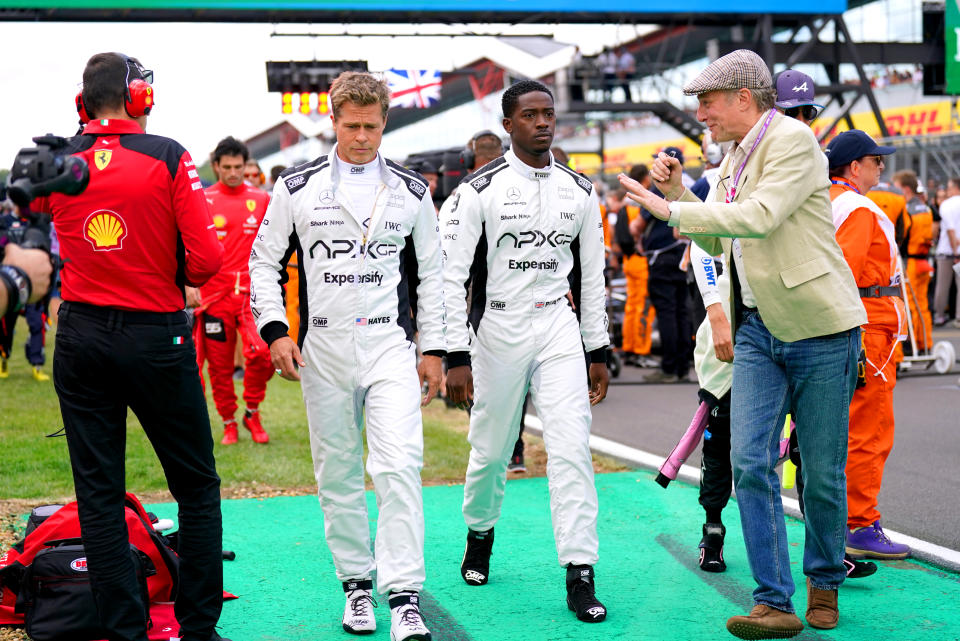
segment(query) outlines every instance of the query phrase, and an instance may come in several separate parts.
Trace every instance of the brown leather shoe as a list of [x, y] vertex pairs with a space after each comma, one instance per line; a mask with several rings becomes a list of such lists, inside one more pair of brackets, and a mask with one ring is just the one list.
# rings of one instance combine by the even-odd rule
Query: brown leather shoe
[[821, 629], [832, 629], [836, 627], [839, 619], [838, 600], [838, 590], [819, 589], [812, 586], [811, 581], [807, 577], [807, 608], [805, 616], [807, 622], [813, 627]]
[[726, 626], [728, 631], [736, 637], [749, 640], [764, 639], [791, 638], [800, 633], [804, 628], [803, 624], [795, 614], [782, 611], [764, 604], [756, 604], [748, 616], [735, 616], [728, 619]]

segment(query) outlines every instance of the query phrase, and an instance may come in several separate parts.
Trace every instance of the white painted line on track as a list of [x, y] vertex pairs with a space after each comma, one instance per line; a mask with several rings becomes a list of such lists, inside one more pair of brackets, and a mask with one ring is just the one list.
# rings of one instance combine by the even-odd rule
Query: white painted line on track
[[[912, 557], [932, 563], [953, 571], [960, 571], [960, 551], [937, 545], [884, 527], [885, 533], [897, 542], [909, 545], [912, 551]], [[620, 460], [639, 467], [658, 470], [666, 458], [605, 438], [591, 434], [589, 442], [593, 452]], [[699, 485], [700, 469], [689, 465], [682, 465], [676, 479]], [[797, 519], [802, 517], [797, 500], [786, 496], [782, 496], [784, 511]], [[525, 417], [525, 428], [542, 435], [542, 423], [538, 417], [528, 413]]]

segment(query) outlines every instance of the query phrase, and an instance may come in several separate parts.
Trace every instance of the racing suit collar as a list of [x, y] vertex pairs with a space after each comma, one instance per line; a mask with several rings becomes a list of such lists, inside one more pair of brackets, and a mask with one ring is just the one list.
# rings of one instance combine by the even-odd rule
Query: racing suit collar
[[545, 180], [549, 178], [554, 167], [555, 163], [552, 152], [550, 154], [550, 163], [547, 167], [541, 168], [535, 168], [528, 165], [519, 159], [511, 147], [504, 155], [504, 157], [511, 168], [521, 175], [526, 177], [531, 180]]
[[[400, 179], [392, 172], [388, 168], [384, 159], [383, 155], [378, 152], [377, 157], [382, 181], [391, 189], [397, 188], [401, 183]], [[335, 192], [340, 182], [340, 174], [338, 166], [337, 146], [335, 143], [328, 155], [330, 162], [330, 179]]]
[[113, 119], [103, 119], [101, 120], [92, 120], [85, 125], [83, 133], [95, 135], [106, 134], [141, 134], [145, 132], [135, 120]]

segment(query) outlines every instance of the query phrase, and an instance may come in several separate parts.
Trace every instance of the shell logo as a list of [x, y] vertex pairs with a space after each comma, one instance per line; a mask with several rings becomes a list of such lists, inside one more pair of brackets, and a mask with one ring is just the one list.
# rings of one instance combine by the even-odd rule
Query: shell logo
[[213, 216], [213, 223], [217, 229], [221, 229], [225, 227], [227, 222], [225, 216], [218, 214]]
[[115, 212], [108, 210], [99, 210], [92, 213], [85, 222], [83, 228], [83, 235], [91, 244], [95, 251], [107, 251], [122, 249], [122, 242], [128, 231], [124, 220]]

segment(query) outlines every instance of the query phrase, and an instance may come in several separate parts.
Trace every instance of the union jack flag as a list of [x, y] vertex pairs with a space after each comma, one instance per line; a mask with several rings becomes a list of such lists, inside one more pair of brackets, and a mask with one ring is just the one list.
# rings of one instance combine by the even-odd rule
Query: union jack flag
[[392, 69], [385, 72], [391, 94], [390, 107], [409, 107], [422, 108], [429, 107], [439, 102], [441, 89], [441, 72], [437, 70], [404, 70]]

